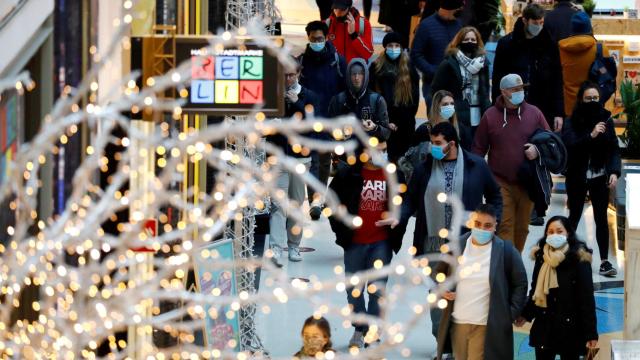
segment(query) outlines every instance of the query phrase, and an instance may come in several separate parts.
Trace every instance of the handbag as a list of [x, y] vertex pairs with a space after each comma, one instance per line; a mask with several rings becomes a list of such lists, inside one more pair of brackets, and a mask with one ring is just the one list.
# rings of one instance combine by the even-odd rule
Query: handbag
[[595, 348], [588, 348], [587, 353], [585, 357], [585, 360], [595, 360], [598, 353], [600, 349], [597, 347]]

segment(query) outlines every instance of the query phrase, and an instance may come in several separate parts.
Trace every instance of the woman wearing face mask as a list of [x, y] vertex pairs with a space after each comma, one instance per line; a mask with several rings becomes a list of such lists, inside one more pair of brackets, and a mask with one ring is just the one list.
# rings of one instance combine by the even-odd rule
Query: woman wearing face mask
[[401, 35], [393, 32], [386, 35], [383, 40], [384, 50], [370, 66], [370, 76], [369, 85], [372, 90], [382, 95], [387, 103], [390, 125], [392, 132], [390, 137], [387, 141], [390, 161], [395, 162], [414, 144], [408, 139], [414, 139], [415, 125], [415, 119], [419, 102], [419, 75], [411, 63], [409, 54], [403, 50]]
[[618, 142], [610, 112], [603, 108], [600, 102], [600, 95], [598, 85], [586, 81], [581, 87], [577, 95], [578, 100], [572, 115], [564, 128], [562, 137], [568, 152], [568, 165], [566, 173], [566, 184], [569, 212], [569, 221], [572, 227], [576, 229], [582, 215], [586, 193], [589, 192], [593, 210], [593, 215], [596, 225], [596, 237], [601, 259], [600, 274], [604, 276], [615, 276], [618, 272], [608, 260], [609, 236], [607, 212], [609, 195], [609, 190], [614, 190], [620, 175], [621, 165]]
[[563, 359], [576, 359], [585, 354], [588, 348], [596, 348], [598, 340], [594, 293], [591, 269], [591, 251], [584, 242], [578, 240], [574, 230], [565, 216], [553, 216], [547, 223], [544, 236], [532, 250], [532, 255], [535, 263], [529, 300], [521, 316], [516, 322], [516, 326], [521, 326], [527, 321], [532, 322], [529, 345], [536, 348], [536, 359], [555, 359], [557, 354]]
[[315, 358], [317, 353], [322, 353], [333, 352], [331, 338], [331, 331], [329, 323], [324, 317], [316, 318], [311, 316], [305, 320], [301, 333], [303, 342], [302, 348], [294, 355], [294, 359]]
[[446, 90], [440, 90], [433, 95], [432, 106], [429, 112], [429, 121], [434, 126], [441, 122], [450, 122], [459, 134], [458, 123], [458, 118], [456, 112], [455, 100], [452, 93]]
[[449, 45], [446, 51], [447, 55], [436, 71], [432, 84], [432, 91], [446, 90], [453, 94], [458, 120], [458, 130], [460, 135], [462, 147], [466, 150], [470, 150], [476, 129], [485, 110], [490, 106], [489, 69], [489, 64], [485, 57], [485, 51], [482, 39], [477, 29], [473, 27], [464, 27], [458, 32]]

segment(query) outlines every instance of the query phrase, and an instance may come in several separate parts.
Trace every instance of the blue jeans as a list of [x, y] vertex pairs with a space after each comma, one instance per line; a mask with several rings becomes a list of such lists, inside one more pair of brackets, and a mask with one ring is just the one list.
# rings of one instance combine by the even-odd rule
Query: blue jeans
[[[374, 262], [379, 259], [386, 265], [390, 263], [392, 256], [392, 249], [387, 240], [385, 240], [370, 244], [352, 244], [345, 250], [344, 255], [345, 271], [347, 275], [353, 274], [360, 271], [365, 271], [374, 268]], [[354, 313], [365, 313], [369, 315], [379, 317], [381, 312], [379, 302], [383, 296], [384, 288], [386, 287], [387, 277], [374, 280], [376, 291], [369, 293], [369, 297], [368, 306], [365, 306], [365, 302], [363, 288], [368, 288], [368, 284], [360, 284], [356, 286], [360, 291], [359, 297], [354, 297], [352, 293], [354, 287], [347, 288], [347, 296], [348, 302]], [[368, 331], [368, 324], [364, 323], [353, 323], [356, 330], [365, 333]]]

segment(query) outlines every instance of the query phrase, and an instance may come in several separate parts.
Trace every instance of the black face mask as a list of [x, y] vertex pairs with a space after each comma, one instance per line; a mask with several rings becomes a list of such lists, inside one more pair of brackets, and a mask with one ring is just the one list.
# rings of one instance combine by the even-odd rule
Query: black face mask
[[342, 23], [346, 22], [347, 18], [347, 16], [342, 16], [340, 17], [336, 17], [337, 21]]
[[582, 115], [586, 118], [593, 119], [597, 121], [599, 121], [599, 116], [601, 113], [603, 107], [601, 103], [598, 101], [590, 101], [592, 102], [588, 102], [582, 103], [580, 104], [580, 108]]
[[478, 43], [464, 42], [459, 44], [459, 47], [462, 52], [467, 55], [474, 55], [478, 48]]

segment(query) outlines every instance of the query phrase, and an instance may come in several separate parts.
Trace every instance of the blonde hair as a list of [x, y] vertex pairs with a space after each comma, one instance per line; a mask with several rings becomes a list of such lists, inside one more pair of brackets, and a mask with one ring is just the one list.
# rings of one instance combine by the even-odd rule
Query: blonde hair
[[[403, 50], [398, 60], [397, 75], [395, 86], [393, 104], [394, 106], [403, 105], [410, 105], [413, 101], [411, 72], [409, 66], [410, 58], [407, 52]], [[394, 66], [389, 60], [386, 54], [386, 50], [383, 50], [375, 61], [374, 60], [373, 68], [376, 74], [381, 72], [385, 68]], [[377, 92], [380, 92], [378, 84], [374, 84], [374, 87]]]
[[486, 52], [484, 48], [484, 43], [481, 36], [480, 32], [474, 27], [472, 26], [462, 27], [454, 37], [447, 47], [445, 53], [447, 55], [454, 55], [458, 52], [460, 43], [464, 40], [465, 36], [470, 32], [473, 32], [475, 35], [477, 40], [478, 48], [474, 56], [484, 55]]
[[[440, 114], [441, 104], [442, 100], [446, 97], [451, 97], [455, 102], [455, 99], [452, 93], [446, 90], [439, 90], [433, 95], [431, 108], [429, 110], [429, 121], [433, 127], [438, 124], [438, 123], [448, 121], [441, 118]], [[459, 133], [458, 128], [457, 110], [449, 120], [448, 120], [455, 128]]]

